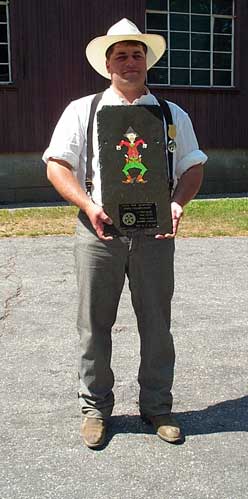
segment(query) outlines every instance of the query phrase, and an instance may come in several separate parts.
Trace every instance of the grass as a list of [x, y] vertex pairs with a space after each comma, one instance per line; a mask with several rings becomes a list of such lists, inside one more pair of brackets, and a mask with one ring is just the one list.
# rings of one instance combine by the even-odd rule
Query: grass
[[0, 237], [25, 236], [61, 235], [68, 235], [73, 234], [76, 222], [78, 210], [75, 206], [60, 206], [58, 207], [51, 207], [7, 210], [5, 209], [0, 210]]
[[[199, 237], [248, 236], [248, 198], [236, 199], [204, 200], [195, 200], [189, 203], [185, 208], [184, 216], [181, 221], [178, 233], [178, 237]], [[61, 206], [57, 207], [53, 207], [22, 209], [17, 209], [13, 210], [5, 209], [0, 209], [0, 237], [7, 237], [57, 235], [70, 235], [74, 233], [78, 209], [73, 206]]]
[[185, 213], [179, 230], [179, 236], [184, 237], [206, 237], [229, 236], [248, 236], [248, 198], [243, 198], [239, 199], [204, 200], [200, 201], [196, 200], [188, 204], [185, 209]]

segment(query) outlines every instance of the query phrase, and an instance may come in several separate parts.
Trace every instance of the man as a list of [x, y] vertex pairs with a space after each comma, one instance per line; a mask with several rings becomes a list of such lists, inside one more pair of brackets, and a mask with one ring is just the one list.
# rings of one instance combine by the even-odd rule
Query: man
[[[111, 368], [111, 329], [115, 321], [119, 301], [126, 275], [128, 276], [133, 306], [136, 314], [141, 342], [141, 360], [138, 378], [140, 389], [139, 405], [142, 418], [153, 425], [158, 437], [175, 444], [183, 440], [178, 423], [171, 414], [172, 402], [171, 386], [173, 381], [174, 355], [173, 340], [170, 331], [170, 313], [173, 290], [173, 270], [174, 240], [183, 211], [183, 206], [193, 198], [200, 188], [203, 172], [202, 164], [208, 159], [200, 150], [188, 115], [175, 104], [169, 103], [177, 134], [177, 148], [174, 154], [174, 192], [171, 202], [173, 234], [157, 234], [153, 237], [139, 236], [131, 238], [114, 238], [104, 235], [104, 224], [112, 224], [111, 219], [102, 207], [98, 138], [95, 118], [93, 127], [92, 196], [86, 194], [84, 186], [85, 181], [87, 128], [91, 103], [94, 96], [87, 96], [71, 103], [65, 110], [56, 127], [49, 147], [43, 157], [47, 165], [47, 177], [63, 197], [81, 209], [76, 232], [75, 255], [79, 298], [78, 319], [77, 324], [80, 337], [79, 387], [79, 399], [82, 408], [83, 420], [81, 430], [84, 443], [91, 448], [98, 448], [104, 444], [106, 433], [106, 422], [112, 411], [114, 403], [113, 391], [114, 377]], [[105, 77], [111, 79], [111, 86], [104, 92], [97, 108], [97, 112], [105, 105], [159, 105], [156, 97], [151, 94], [145, 85], [147, 70], [159, 60], [165, 49], [165, 40], [159, 35], [142, 34], [130, 20], [123, 19], [110, 28], [106, 36], [96, 38], [89, 43], [85, 53], [93, 68]]]

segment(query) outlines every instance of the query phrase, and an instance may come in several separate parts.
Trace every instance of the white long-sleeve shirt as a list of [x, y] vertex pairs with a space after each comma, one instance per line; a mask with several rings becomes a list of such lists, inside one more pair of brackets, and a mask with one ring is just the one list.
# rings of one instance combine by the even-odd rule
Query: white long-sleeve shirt
[[[69, 163], [77, 175], [79, 181], [83, 188], [85, 187], [86, 166], [87, 158], [87, 129], [91, 105], [94, 95], [90, 95], [71, 102], [66, 108], [58, 122], [53, 133], [49, 147], [45, 151], [42, 159], [46, 164], [50, 158], [63, 160]], [[167, 101], [171, 111], [173, 123], [175, 124], [177, 132], [176, 137], [176, 150], [173, 154], [173, 163], [174, 187], [183, 173], [192, 166], [198, 164], [203, 164], [207, 161], [207, 157], [199, 148], [192, 124], [188, 114], [175, 104]], [[111, 86], [104, 93], [97, 107], [93, 127], [92, 190], [92, 197], [95, 203], [102, 205], [99, 153], [96, 116], [97, 112], [105, 105], [117, 106], [118, 105], [159, 105], [156, 97], [147, 90], [147, 94], [143, 95], [131, 104], [115, 92]], [[165, 141], [167, 136], [166, 127], [165, 128]]]

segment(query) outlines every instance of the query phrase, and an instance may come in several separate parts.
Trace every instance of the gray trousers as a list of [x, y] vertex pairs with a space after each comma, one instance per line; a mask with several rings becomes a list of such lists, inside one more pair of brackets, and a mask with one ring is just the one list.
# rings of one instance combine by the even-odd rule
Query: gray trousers
[[170, 413], [172, 404], [171, 391], [175, 358], [173, 340], [170, 330], [171, 302], [174, 285], [173, 261], [174, 257], [174, 240], [156, 240], [150, 236], [136, 236], [126, 242], [118, 238], [107, 242], [100, 241], [86, 216], [82, 216], [77, 225], [75, 244], [75, 259], [79, 297], [77, 325], [80, 339], [79, 380], [79, 399], [83, 413], [89, 417], [106, 417], [111, 415], [114, 403], [113, 389], [114, 377], [111, 367], [111, 357], [112, 349], [111, 330], [116, 318], [118, 306], [126, 275], [128, 276], [132, 302], [137, 319], [138, 329], [140, 336], [140, 364], [138, 378], [140, 389], [139, 405], [141, 413], [147, 416]]

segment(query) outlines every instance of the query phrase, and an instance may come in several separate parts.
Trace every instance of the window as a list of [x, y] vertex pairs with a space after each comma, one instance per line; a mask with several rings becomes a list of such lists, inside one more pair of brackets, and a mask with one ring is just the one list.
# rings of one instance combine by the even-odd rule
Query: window
[[213, 87], [217, 86], [226, 87], [232, 87], [234, 83], [234, 0], [147, 0], [146, 21], [146, 32], [160, 34], [165, 37], [167, 44], [167, 51], [154, 67], [148, 73], [148, 83], [160, 85], [177, 85]]
[[10, 45], [9, 22], [9, 18], [8, 1], [0, 1], [0, 84], [5, 84], [11, 82], [11, 75], [10, 54]]

